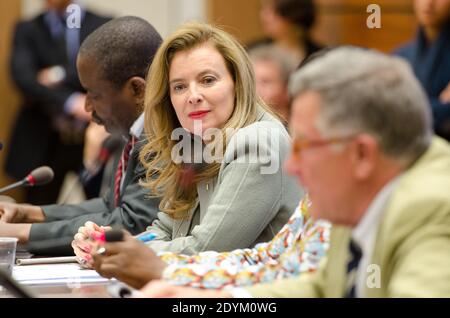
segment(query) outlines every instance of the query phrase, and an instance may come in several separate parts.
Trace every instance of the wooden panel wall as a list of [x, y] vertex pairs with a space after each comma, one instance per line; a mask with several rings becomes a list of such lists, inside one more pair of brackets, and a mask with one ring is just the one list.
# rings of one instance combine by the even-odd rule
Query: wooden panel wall
[[[330, 0], [316, 0], [318, 8], [318, 22], [313, 31], [314, 38], [327, 45], [350, 44], [366, 47], [376, 48], [386, 52], [390, 51], [399, 45], [409, 40], [414, 34], [416, 27], [416, 22], [413, 14], [411, 0]], [[226, 26], [226, 29], [244, 43], [254, 40], [262, 36], [262, 32], [259, 22], [258, 12], [260, 5], [260, 0], [207, 0], [208, 22]], [[370, 13], [366, 12], [367, 6], [372, 3], [378, 3], [381, 8], [381, 29], [369, 29], [366, 25], [366, 21]]]
[[[19, 104], [19, 98], [10, 80], [9, 69], [9, 59], [14, 25], [20, 17], [21, 11], [21, 1], [0, 1], [0, 87], [0, 140], [3, 144], [4, 148], [0, 153], [0, 187], [13, 181], [6, 177], [3, 170], [5, 154], [7, 150], [10, 132]], [[10, 194], [20, 201], [22, 197], [22, 193], [19, 190]]]

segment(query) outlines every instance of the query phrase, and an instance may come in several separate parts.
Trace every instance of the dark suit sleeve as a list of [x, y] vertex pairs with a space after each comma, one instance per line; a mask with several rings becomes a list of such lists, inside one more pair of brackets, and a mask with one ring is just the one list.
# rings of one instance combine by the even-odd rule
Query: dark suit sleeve
[[148, 190], [140, 187], [136, 177], [134, 182], [126, 187], [120, 207], [109, 209], [112, 204], [112, 197], [111, 189], [104, 199], [93, 199], [80, 204], [74, 205], [61, 206], [56, 205], [43, 207], [46, 217], [49, 222], [45, 223], [33, 224], [30, 232], [29, 241], [27, 248], [31, 253], [43, 255], [63, 255], [74, 254], [70, 244], [79, 227], [84, 225], [88, 221], [92, 221], [99, 225], [120, 225], [129, 231], [133, 234], [137, 234], [144, 231], [152, 222], [157, 215], [159, 203], [159, 200], [155, 198], [148, 198]]
[[13, 43], [13, 48], [11, 58], [11, 74], [14, 81], [17, 86], [27, 98], [34, 101], [33, 105], [37, 105], [46, 113], [51, 116], [62, 113], [64, 103], [72, 93], [77, 92], [72, 88], [67, 87], [64, 85], [60, 85], [54, 88], [48, 88], [38, 83], [37, 78], [37, 74], [41, 68], [38, 64], [32, 37], [34, 33], [30, 29], [32, 25], [26, 22], [21, 22], [16, 26]]
[[432, 108], [434, 123], [434, 128], [437, 133], [442, 136], [446, 138], [450, 138], [450, 103], [442, 103], [439, 98], [430, 98], [430, 103]]

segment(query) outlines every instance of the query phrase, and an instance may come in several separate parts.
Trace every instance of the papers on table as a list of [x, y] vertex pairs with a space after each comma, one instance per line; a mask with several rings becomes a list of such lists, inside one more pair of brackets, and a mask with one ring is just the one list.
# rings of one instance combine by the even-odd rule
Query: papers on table
[[108, 282], [110, 280], [100, 276], [95, 270], [83, 269], [79, 264], [68, 263], [64, 264], [53, 264], [39, 265], [19, 266], [15, 266], [13, 270], [13, 277], [20, 283], [26, 285], [42, 285], [65, 284], [76, 287], [75, 286], [86, 283]]

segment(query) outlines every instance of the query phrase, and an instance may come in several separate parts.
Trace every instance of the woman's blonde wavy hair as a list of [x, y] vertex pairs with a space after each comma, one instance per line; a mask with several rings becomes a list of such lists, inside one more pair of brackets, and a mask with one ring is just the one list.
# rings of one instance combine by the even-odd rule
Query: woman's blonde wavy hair
[[153, 196], [161, 197], [160, 210], [168, 214], [173, 218], [182, 218], [186, 216], [188, 211], [195, 205], [197, 196], [196, 185], [200, 181], [214, 178], [219, 173], [220, 163], [216, 162], [207, 165], [195, 176], [192, 187], [180, 187], [182, 171], [182, 166], [173, 162], [170, 154], [176, 142], [171, 139], [172, 130], [181, 127], [170, 99], [169, 90], [169, 72], [171, 61], [176, 53], [189, 50], [204, 44], [212, 44], [224, 58], [228, 69], [232, 76], [235, 86], [235, 107], [231, 116], [221, 129], [225, 142], [222, 146], [224, 151], [230, 136], [226, 136], [225, 131], [228, 128], [238, 129], [254, 123], [264, 111], [269, 111], [268, 108], [256, 93], [254, 72], [251, 63], [245, 50], [234, 37], [219, 28], [203, 23], [186, 23], [164, 41], [157, 52], [149, 70], [145, 95], [145, 130], [147, 141], [140, 154], [140, 159], [146, 170], [146, 179], [141, 181], [141, 185], [149, 189]]

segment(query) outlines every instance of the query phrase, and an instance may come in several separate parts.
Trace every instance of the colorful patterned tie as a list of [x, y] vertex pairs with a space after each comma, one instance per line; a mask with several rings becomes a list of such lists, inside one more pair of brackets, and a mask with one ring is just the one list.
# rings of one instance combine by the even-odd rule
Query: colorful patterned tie
[[128, 141], [123, 150], [117, 169], [115, 177], [114, 192], [115, 206], [117, 207], [119, 204], [120, 193], [121, 183], [124, 171], [126, 171], [130, 155], [130, 153], [133, 148], [136, 141], [134, 136], [131, 136]]
[[347, 265], [347, 285], [345, 298], [355, 298], [356, 296], [355, 286], [356, 282], [356, 277], [358, 266], [362, 256], [362, 252], [360, 247], [352, 240], [350, 240], [349, 248], [350, 254], [350, 259]]

